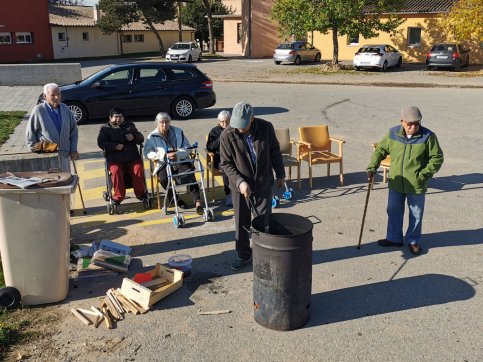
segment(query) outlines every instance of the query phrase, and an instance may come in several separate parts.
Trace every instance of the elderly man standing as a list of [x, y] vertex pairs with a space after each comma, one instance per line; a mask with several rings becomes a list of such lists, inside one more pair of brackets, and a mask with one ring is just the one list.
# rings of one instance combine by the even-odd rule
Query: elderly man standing
[[230, 124], [221, 135], [220, 146], [221, 161], [220, 166], [223, 171], [228, 177], [232, 197], [236, 227], [235, 237], [238, 256], [231, 266], [232, 270], [239, 270], [250, 263], [252, 259], [252, 252], [250, 247], [248, 233], [242, 227], [251, 224], [251, 214], [248, 203], [252, 205], [254, 214], [264, 215], [271, 212], [272, 186], [274, 182], [273, 172], [275, 171], [278, 187], [281, 188], [285, 182], [285, 171], [278, 141], [277, 141], [273, 125], [269, 122], [259, 118], [255, 118], [252, 106], [248, 103], [240, 102], [235, 105], [233, 109]]
[[60, 159], [60, 167], [63, 172], [70, 172], [70, 160], [76, 160], [79, 155], [77, 151], [78, 137], [78, 129], [75, 119], [67, 105], [61, 103], [61, 93], [57, 84], [53, 83], [45, 84], [43, 90], [44, 98], [44, 102], [36, 106], [32, 111], [26, 129], [26, 142], [32, 152], [58, 152]]
[[428, 180], [441, 168], [444, 159], [442, 150], [434, 133], [421, 125], [422, 116], [420, 110], [414, 106], [408, 106], [401, 109], [401, 124], [390, 129], [388, 134], [381, 140], [373, 154], [367, 170], [369, 182], [371, 182], [380, 163], [387, 155], [391, 155], [391, 165], [389, 179], [389, 192], [387, 209], [388, 219], [386, 238], [378, 241], [379, 245], [385, 247], [403, 247], [403, 222], [405, 207], [404, 203], [407, 202], [409, 211], [409, 224], [405, 236], [410, 252], [415, 255], [419, 255], [423, 251], [419, 244], [422, 232], [422, 224]]

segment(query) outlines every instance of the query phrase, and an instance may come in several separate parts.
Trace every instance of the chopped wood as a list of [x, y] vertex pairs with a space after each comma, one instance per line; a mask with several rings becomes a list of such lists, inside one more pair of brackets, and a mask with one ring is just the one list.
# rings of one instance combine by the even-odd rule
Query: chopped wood
[[109, 315], [109, 313], [106, 307], [103, 307], [102, 309], [104, 316], [105, 326], [106, 324], [107, 329], [112, 329], [112, 321]]
[[213, 315], [224, 314], [231, 313], [231, 310], [223, 310], [207, 311], [203, 311], [199, 310], [197, 314], [200, 315]]
[[81, 313], [75, 309], [71, 309], [71, 312], [80, 320], [86, 325], [88, 325], [92, 324], [92, 321], [86, 317]]
[[125, 313], [125, 311], [122, 307], [119, 302], [113, 294], [112, 294], [111, 290], [108, 290], [106, 294], [109, 299], [112, 303], [119, 313]]
[[120, 292], [116, 290], [112, 292], [115, 294], [117, 299], [119, 300], [124, 307], [125, 308], [135, 315], [140, 313], [140, 311], [132, 304], [130, 300], [120, 293]]
[[122, 320], [123, 318], [111, 301], [107, 296], [105, 300], [106, 301], [107, 307], [110, 312], [114, 318], [114, 319], [118, 320]]
[[77, 308], [77, 310], [84, 314], [93, 315], [93, 316], [97, 316], [99, 315], [95, 312], [91, 310], [81, 309], [83, 308]]
[[141, 314], [146, 314], [149, 309], [150, 308], [146, 309], [144, 308], [136, 302], [132, 300], [131, 301], [136, 308], [137, 309], [138, 309]]
[[100, 324], [101, 324], [104, 319], [104, 315], [103, 317], [99, 316], [97, 316], [95, 321], [94, 322], [94, 327], [97, 328], [98, 328]]
[[96, 313], [99, 317], [103, 318], [104, 316], [102, 312], [97, 308], [95, 306], [91, 306], [91, 310]]

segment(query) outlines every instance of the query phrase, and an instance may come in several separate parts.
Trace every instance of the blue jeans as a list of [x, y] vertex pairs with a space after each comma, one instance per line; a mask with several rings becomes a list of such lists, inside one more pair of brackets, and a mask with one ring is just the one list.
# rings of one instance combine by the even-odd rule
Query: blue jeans
[[387, 211], [388, 217], [387, 232], [386, 239], [395, 242], [403, 242], [403, 223], [406, 198], [409, 210], [409, 224], [406, 232], [405, 239], [408, 244], [413, 243], [419, 243], [422, 232], [422, 223], [425, 201], [425, 194], [410, 194], [400, 193], [393, 190], [389, 189]]

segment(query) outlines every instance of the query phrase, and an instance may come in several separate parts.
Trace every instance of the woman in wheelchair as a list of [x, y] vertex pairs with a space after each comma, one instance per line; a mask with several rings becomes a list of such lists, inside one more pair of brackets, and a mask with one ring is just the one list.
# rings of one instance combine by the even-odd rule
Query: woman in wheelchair
[[125, 120], [123, 110], [117, 107], [111, 109], [109, 116], [109, 122], [103, 125], [100, 130], [97, 141], [98, 145], [104, 152], [114, 191], [112, 198], [115, 205], [119, 205], [125, 198], [126, 192], [125, 177], [125, 173], [129, 174], [132, 180], [132, 184], [136, 197], [144, 203], [148, 200], [148, 196], [145, 184], [144, 170], [141, 156], [137, 147], [143, 143], [144, 139], [143, 135], [138, 131], [133, 123]]
[[[168, 186], [168, 175], [166, 167], [166, 163], [167, 159], [174, 161], [188, 160], [192, 151], [185, 149], [190, 147], [190, 143], [181, 129], [170, 125], [171, 119], [168, 113], [160, 112], [155, 119], [156, 129], [149, 134], [146, 140], [144, 151], [144, 156], [150, 160], [158, 163], [157, 171], [157, 176], [161, 185], [165, 190]], [[193, 184], [188, 186], [191, 194], [198, 214], [203, 215], [203, 209], [200, 198], [200, 189], [198, 184]], [[188, 161], [184, 163], [175, 163], [172, 168], [172, 173], [176, 174], [194, 170], [193, 162]], [[192, 183], [196, 182], [194, 174], [188, 174], [184, 180], [177, 180], [183, 183]], [[186, 208], [186, 204], [175, 194], [178, 207], [182, 208]], [[173, 197], [171, 187], [166, 196], [170, 201]]]

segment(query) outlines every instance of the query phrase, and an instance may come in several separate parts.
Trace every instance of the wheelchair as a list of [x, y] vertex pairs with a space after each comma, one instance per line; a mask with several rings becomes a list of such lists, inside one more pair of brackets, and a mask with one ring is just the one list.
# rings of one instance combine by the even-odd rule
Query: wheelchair
[[[104, 158], [104, 165], [106, 186], [106, 190], [102, 194], [103, 198], [107, 203], [107, 211], [109, 215], [115, 215], [118, 211], [118, 204], [114, 202], [113, 195], [112, 173], [109, 170], [109, 166], [106, 157], [105, 152], [103, 152]], [[153, 207], [153, 198], [149, 194], [146, 182], [144, 164], [145, 163], [141, 162], [143, 173], [144, 188], [147, 196], [143, 201], [143, 206], [145, 210], [152, 209]], [[124, 172], [124, 182], [126, 190], [133, 188], [132, 178], [129, 172]], [[140, 155], [142, 155], [143, 146], [140, 144], [139, 149]], [[142, 162], [142, 156], [141, 159]]]

